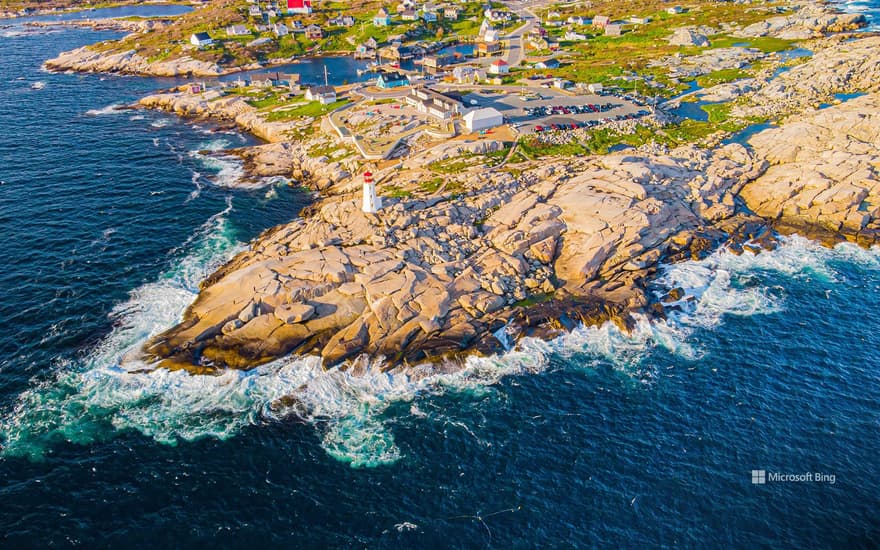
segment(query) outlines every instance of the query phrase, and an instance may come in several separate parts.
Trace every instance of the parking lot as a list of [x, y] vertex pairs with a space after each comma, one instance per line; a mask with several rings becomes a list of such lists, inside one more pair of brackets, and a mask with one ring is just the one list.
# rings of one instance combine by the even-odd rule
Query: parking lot
[[642, 116], [650, 112], [649, 108], [639, 105], [625, 98], [609, 95], [586, 94], [582, 95], [575, 95], [552, 89], [537, 89], [530, 87], [523, 91], [511, 89], [483, 90], [469, 93], [464, 98], [464, 103], [469, 107], [493, 107], [502, 113], [510, 123], [521, 133], [529, 133], [572, 129], [572, 127], [590, 127], [599, 126], [610, 121]]

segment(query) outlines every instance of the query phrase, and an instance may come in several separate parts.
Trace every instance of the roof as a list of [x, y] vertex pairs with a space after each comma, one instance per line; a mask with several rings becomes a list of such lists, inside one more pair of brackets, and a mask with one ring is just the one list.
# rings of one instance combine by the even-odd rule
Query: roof
[[501, 59], [498, 59], [491, 64], [494, 66], [506, 66], [510, 64]]
[[384, 82], [393, 82], [407, 80], [409, 79], [405, 76], [395, 71], [391, 72], [382, 73], [380, 76]]
[[307, 8], [312, 8], [311, 3], [312, 4], [311, 0], [287, 0], [287, 5], [288, 9]]
[[198, 33], [194, 33], [194, 37], [198, 40], [202, 41], [207, 40], [211, 40], [211, 39], [210, 35], [206, 32], [202, 32]]
[[308, 90], [311, 95], [316, 95], [335, 94], [336, 92], [335, 88], [331, 86], [311, 86]]
[[465, 120], [482, 120], [499, 117], [503, 117], [502, 113], [496, 109], [492, 107], [476, 109], [469, 112], [464, 116]]

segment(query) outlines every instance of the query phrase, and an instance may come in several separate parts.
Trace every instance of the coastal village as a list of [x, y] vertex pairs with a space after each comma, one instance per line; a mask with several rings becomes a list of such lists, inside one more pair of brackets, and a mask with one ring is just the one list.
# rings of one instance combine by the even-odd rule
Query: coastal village
[[[874, 115], [878, 88], [877, 37], [864, 31], [865, 17], [811, 2], [408, 2], [249, 2], [217, 0], [174, 19], [117, 22], [129, 35], [62, 54], [46, 63], [49, 69], [185, 77], [187, 82], [141, 99], [139, 106], [234, 125], [267, 141], [262, 145], [221, 152], [242, 158], [250, 186], [271, 175], [314, 191], [314, 203], [289, 224], [272, 229], [208, 279], [181, 324], [149, 342], [143, 353], [171, 368], [249, 367], [292, 352], [320, 354], [329, 366], [364, 354], [387, 357], [392, 364], [504, 349], [521, 336], [549, 337], [579, 325], [611, 320], [626, 328], [633, 312], [662, 316], [688, 303], [682, 288], [665, 296], [652, 296], [649, 283], [660, 263], [700, 257], [723, 243], [741, 250], [769, 240], [768, 223], [871, 244], [880, 230], [876, 143], [880, 128]], [[863, 150], [843, 142], [854, 137], [876, 144]], [[837, 137], [818, 143], [808, 137], [829, 131]]]

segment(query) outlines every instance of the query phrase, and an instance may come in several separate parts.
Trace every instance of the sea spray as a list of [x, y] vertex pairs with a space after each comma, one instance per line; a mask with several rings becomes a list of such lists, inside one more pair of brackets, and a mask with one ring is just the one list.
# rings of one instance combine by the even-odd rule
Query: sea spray
[[85, 114], [91, 116], [98, 116], [119, 114], [124, 112], [124, 105], [114, 103], [102, 108], [96, 109], [92, 109], [88, 110]]
[[819, 280], [831, 287], [839, 276], [834, 263], [853, 260], [873, 269], [880, 269], [877, 252], [843, 244], [829, 250], [800, 237], [785, 238], [777, 250], [737, 255], [723, 249], [701, 261], [689, 261], [663, 268], [654, 288], [657, 293], [683, 287], [686, 296], [663, 321], [637, 316], [634, 330], [626, 334], [611, 322], [597, 327], [581, 327], [550, 342], [526, 338], [503, 355], [467, 358], [461, 365], [429, 364], [384, 370], [381, 358], [356, 360], [346, 368], [323, 369], [318, 357], [286, 357], [249, 371], [228, 370], [218, 375], [191, 375], [183, 371], [126, 372], [118, 366], [121, 357], [176, 321], [195, 296], [199, 279], [212, 266], [227, 258], [237, 247], [224, 231], [226, 209], [210, 220], [185, 248], [191, 252], [156, 282], [140, 287], [113, 314], [119, 321], [110, 336], [82, 360], [59, 366], [59, 373], [22, 394], [14, 408], [0, 419], [3, 453], [39, 457], [57, 440], [86, 444], [111, 436], [115, 430], [135, 430], [159, 442], [172, 445], [205, 437], [230, 438], [247, 426], [298, 417], [318, 429], [327, 454], [356, 468], [394, 463], [403, 456], [388, 425], [391, 404], [410, 402], [409, 410], [419, 410], [416, 400], [425, 395], [456, 393], [466, 397], [488, 393], [504, 377], [544, 372], [554, 357], [584, 356], [584, 361], [565, 362], [588, 366], [607, 360], [624, 374], [649, 385], [657, 374], [646, 359], [653, 348], [660, 347], [687, 360], [702, 356], [693, 333], [718, 325], [725, 315], [753, 315], [778, 311], [784, 307], [785, 292], [762, 285], [764, 273], [780, 273], [793, 278]]

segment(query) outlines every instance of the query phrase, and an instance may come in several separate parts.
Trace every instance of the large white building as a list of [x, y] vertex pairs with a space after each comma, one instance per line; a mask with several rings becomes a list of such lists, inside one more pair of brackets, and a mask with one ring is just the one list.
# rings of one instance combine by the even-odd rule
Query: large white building
[[473, 132], [493, 128], [504, 124], [504, 117], [496, 108], [491, 108], [476, 109], [469, 112], [464, 116], [465, 125], [469, 131]]

